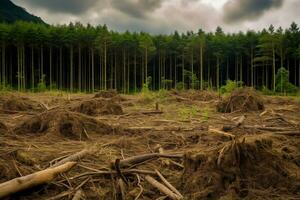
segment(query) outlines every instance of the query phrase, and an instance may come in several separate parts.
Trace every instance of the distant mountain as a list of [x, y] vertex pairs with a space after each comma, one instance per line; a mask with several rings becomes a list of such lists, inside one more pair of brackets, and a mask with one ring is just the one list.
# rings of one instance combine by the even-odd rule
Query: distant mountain
[[19, 20], [22, 21], [34, 22], [39, 23], [44, 23], [42, 19], [33, 15], [28, 13], [25, 9], [16, 5], [9, 0], [0, 0], [0, 22], [3, 22], [12, 23]]

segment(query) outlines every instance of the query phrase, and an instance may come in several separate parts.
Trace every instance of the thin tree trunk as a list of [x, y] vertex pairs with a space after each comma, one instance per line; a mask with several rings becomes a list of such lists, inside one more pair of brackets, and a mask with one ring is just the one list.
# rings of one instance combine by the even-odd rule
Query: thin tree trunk
[[82, 84], [81, 75], [82, 77], [81, 70], [81, 61], [82, 63], [81, 58], [82, 60], [81, 55], [81, 48], [79, 45], [78, 50], [79, 54], [78, 59], [78, 88], [79, 92], [82, 92]]
[[50, 83], [50, 92], [52, 89], [52, 46], [50, 46], [49, 53], [49, 67], [50, 75], [49, 79]]
[[94, 50], [92, 47], [91, 52], [92, 50], [91, 55], [91, 69], [92, 67], [91, 72], [92, 70], [91, 74], [92, 78], [91, 76], [92, 81], [91, 85], [92, 83], [92, 94], [95, 90], [95, 82], [94, 77], [95, 79], [94, 70]]

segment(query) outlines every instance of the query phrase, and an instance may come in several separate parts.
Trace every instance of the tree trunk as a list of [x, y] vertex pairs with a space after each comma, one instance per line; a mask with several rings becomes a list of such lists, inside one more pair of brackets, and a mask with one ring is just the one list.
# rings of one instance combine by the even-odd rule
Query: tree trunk
[[201, 44], [200, 51], [200, 86], [202, 91], [203, 89], [203, 47]]
[[52, 89], [52, 46], [50, 46], [49, 53], [49, 67], [50, 75], [49, 79], [50, 83], [50, 92]]
[[276, 87], [275, 79], [276, 75], [276, 71], [275, 73], [276, 69], [276, 65], [275, 56], [275, 48], [273, 43], [272, 55], [273, 57], [272, 72], [273, 86], [273, 91], [275, 91]]
[[32, 90], [34, 90], [35, 78], [34, 63], [34, 49], [35, 48], [31, 47], [31, 86]]
[[92, 90], [91, 92], [93, 93], [95, 88], [95, 82], [94, 77], [95, 79], [94, 70], [94, 50], [92, 47], [91, 52], [92, 50], [91, 55], [91, 72], [92, 70], [91, 74], [92, 84], [91, 82], [92, 85], [91, 91]]
[[81, 58], [81, 46], [78, 47], [78, 53], [79, 51], [78, 55], [79, 53], [78, 60], [78, 88], [79, 92], [82, 92], [82, 85], [81, 81], [82, 83], [81, 76], [82, 76], [81, 73], [81, 61], [82, 63]]
[[63, 76], [62, 72], [63, 74], [62, 65], [63, 65], [62, 62], [62, 48], [61, 46], [59, 52], [60, 50], [60, 69], [59, 67], [60, 74], [59, 72], [60, 80], [59, 82], [60, 86], [60, 90], [62, 90], [63, 86]]

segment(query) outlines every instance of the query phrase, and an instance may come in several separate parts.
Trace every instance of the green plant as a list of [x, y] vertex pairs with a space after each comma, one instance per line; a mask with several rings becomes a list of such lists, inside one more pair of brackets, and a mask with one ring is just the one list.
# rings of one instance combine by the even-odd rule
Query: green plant
[[184, 88], [184, 83], [182, 82], [178, 82], [176, 85], [176, 89], [179, 90], [183, 90]]
[[206, 106], [203, 110], [202, 115], [202, 121], [208, 121], [210, 113], [210, 109], [207, 107]]
[[277, 73], [276, 75], [275, 86], [275, 90], [276, 92], [287, 93], [297, 93], [298, 89], [296, 86], [289, 82], [289, 71], [284, 68], [280, 68]]
[[13, 88], [12, 89], [11, 85], [7, 84], [6, 81], [2, 81], [1, 83], [0, 81], [0, 90], [5, 92], [6, 91], [11, 91]]
[[243, 82], [241, 81], [237, 81], [227, 80], [226, 83], [226, 85], [224, 85], [220, 88], [220, 92], [223, 94], [228, 93], [230, 93], [236, 89], [241, 87], [243, 86]]
[[37, 86], [37, 91], [40, 92], [45, 92], [47, 89], [45, 79], [46, 75], [44, 74], [43, 74]]
[[185, 121], [186, 120], [190, 120], [190, 119], [195, 117], [197, 113], [198, 112], [196, 107], [192, 106], [193, 107], [185, 107], [180, 109], [179, 112], [179, 113], [181, 120]]

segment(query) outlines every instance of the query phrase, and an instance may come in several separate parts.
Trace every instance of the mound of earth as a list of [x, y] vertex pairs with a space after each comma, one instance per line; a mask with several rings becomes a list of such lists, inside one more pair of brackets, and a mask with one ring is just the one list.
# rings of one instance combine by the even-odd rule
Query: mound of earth
[[115, 130], [111, 126], [105, 123], [97, 121], [97, 120], [81, 114], [72, 112], [62, 109], [57, 109], [42, 113], [29, 119], [15, 128], [14, 132], [17, 134], [36, 134], [40, 135], [49, 134], [55, 134], [59, 133], [60, 135], [70, 139], [82, 139], [80, 140], [88, 139], [88, 134], [90, 133], [107, 134], [112, 132]]
[[40, 111], [44, 110], [44, 108], [41, 104], [37, 102], [24, 97], [21, 97], [11, 96], [4, 101], [2, 106], [3, 110], [10, 111]]
[[[242, 141], [234, 140], [218, 148], [209, 149], [200, 153], [186, 153], [184, 161], [185, 170], [182, 176], [182, 182], [183, 190], [190, 199], [238, 199], [242, 198], [251, 199], [257, 199], [256, 192], [260, 190], [266, 191], [271, 188], [276, 191], [284, 195], [297, 196], [300, 192], [300, 176], [292, 173], [296, 166], [292, 163], [284, 161], [282, 157], [277, 152], [272, 149], [272, 140], [266, 137], [262, 137], [254, 136]], [[265, 194], [260, 194], [270, 197], [268, 192]]]
[[101, 99], [90, 99], [92, 100], [87, 100], [79, 103], [79, 105], [77, 105], [71, 109], [72, 111], [79, 112], [84, 114], [93, 116], [100, 115], [110, 115], [108, 114], [115, 115], [119, 115], [123, 114], [123, 111], [121, 106], [113, 101], [109, 100]]
[[249, 111], [253, 111], [264, 110], [264, 102], [262, 96], [253, 89], [251, 88], [242, 88], [236, 90], [232, 92], [230, 96], [218, 103], [217, 108], [218, 112], [229, 113], [236, 111], [242, 111], [246, 112]]

